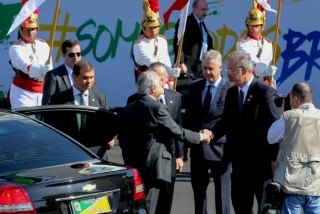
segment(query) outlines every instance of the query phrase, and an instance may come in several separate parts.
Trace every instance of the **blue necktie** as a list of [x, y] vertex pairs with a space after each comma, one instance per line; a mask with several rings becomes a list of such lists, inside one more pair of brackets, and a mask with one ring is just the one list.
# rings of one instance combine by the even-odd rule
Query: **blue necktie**
[[244, 93], [240, 88], [239, 92], [238, 101], [239, 109], [240, 114], [241, 112], [243, 107]]
[[211, 106], [212, 92], [212, 88], [215, 86], [213, 85], [208, 85], [204, 101], [204, 110], [206, 115], [209, 111]]

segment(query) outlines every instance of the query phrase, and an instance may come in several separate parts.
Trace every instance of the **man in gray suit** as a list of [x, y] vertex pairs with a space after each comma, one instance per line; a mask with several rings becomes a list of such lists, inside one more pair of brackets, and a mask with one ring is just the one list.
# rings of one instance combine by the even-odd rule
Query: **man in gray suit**
[[[73, 68], [72, 76], [73, 82], [73, 86], [66, 90], [52, 95], [49, 103], [50, 105], [57, 104], [81, 105], [98, 107], [101, 108], [109, 109], [106, 95], [91, 89], [94, 84], [95, 73], [93, 65], [89, 61], [81, 60], [76, 62]], [[73, 125], [76, 123], [79, 123], [75, 115], [69, 114], [63, 119], [67, 121], [66, 122], [63, 128], [65, 132], [71, 136], [79, 136], [79, 141], [86, 146], [90, 146], [90, 141], [97, 140], [92, 138], [96, 137], [89, 134], [91, 129], [99, 128], [94, 126], [87, 126], [84, 132], [80, 132], [77, 125]], [[113, 148], [114, 144], [114, 140], [109, 139], [112, 140], [108, 142], [106, 147], [100, 152], [104, 153], [105, 149], [109, 150]], [[91, 124], [95, 124], [94, 120], [90, 121], [88, 117], [87, 124]], [[99, 155], [102, 156], [103, 154]]]
[[[168, 148], [168, 152], [172, 155], [172, 164], [171, 173], [172, 179], [171, 183], [167, 182], [162, 184], [164, 185], [160, 189], [159, 197], [156, 210], [156, 214], [170, 214], [172, 205], [176, 173], [182, 172], [183, 167], [184, 165], [183, 160], [184, 156], [184, 143], [173, 138], [168, 138], [167, 141], [171, 143], [171, 147]], [[160, 62], [154, 62], [149, 66], [149, 70], [155, 71], [159, 76], [161, 80], [164, 91], [161, 97], [161, 102], [166, 105], [170, 114], [172, 118], [178, 125], [182, 126], [181, 107], [181, 93], [165, 88], [167, 82], [169, 77], [166, 66]], [[131, 103], [138, 98], [138, 92], [128, 97], [127, 104]]]
[[[172, 142], [167, 138], [174, 138], [186, 142], [199, 144], [201, 140], [205, 143], [209, 143], [211, 139], [211, 132], [207, 130], [203, 130], [199, 133], [184, 129], [175, 122], [170, 115], [167, 106], [159, 102], [163, 89], [160, 77], [154, 71], [147, 71], [140, 74], [137, 81], [137, 85], [139, 97], [133, 102], [126, 106], [121, 116], [121, 125], [118, 137], [125, 165], [131, 166], [137, 168], [141, 173], [144, 180], [147, 196], [147, 205], [150, 214], [155, 213], [156, 206], [160, 188], [163, 182], [171, 182], [172, 155], [167, 151], [172, 147]], [[128, 134], [129, 131], [135, 134]]]
[[[186, 128], [196, 131], [207, 129], [211, 130], [221, 118], [224, 107], [225, 99], [228, 90], [231, 86], [228, 80], [221, 76], [222, 64], [222, 55], [217, 51], [213, 50], [209, 50], [202, 57], [203, 78], [190, 83], [187, 102], [185, 122]], [[202, 143], [198, 144], [191, 144], [191, 182], [194, 195], [195, 209], [194, 214], [207, 214], [207, 201], [206, 192], [210, 181], [210, 177], [207, 171], [210, 169], [215, 186], [215, 205], [217, 214], [230, 214], [230, 163], [226, 155], [225, 148], [226, 139], [222, 138], [217, 141], [214, 140], [208, 145]]]

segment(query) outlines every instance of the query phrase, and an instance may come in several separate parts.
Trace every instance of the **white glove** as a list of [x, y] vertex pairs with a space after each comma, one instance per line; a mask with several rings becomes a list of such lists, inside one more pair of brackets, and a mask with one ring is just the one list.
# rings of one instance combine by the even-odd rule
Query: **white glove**
[[47, 70], [48, 71], [52, 70], [53, 68], [52, 64], [47, 64], [49, 65], [44, 65], [44, 66]]
[[277, 70], [277, 67], [271, 65], [267, 67], [266, 71], [266, 75], [269, 76], [274, 76]]
[[171, 78], [178, 78], [180, 76], [181, 68], [167, 68], [168, 74]]
[[38, 79], [44, 76], [48, 71], [52, 69], [52, 65], [43, 65], [37, 64], [33, 64], [30, 66], [29, 73], [30, 78], [33, 78]]

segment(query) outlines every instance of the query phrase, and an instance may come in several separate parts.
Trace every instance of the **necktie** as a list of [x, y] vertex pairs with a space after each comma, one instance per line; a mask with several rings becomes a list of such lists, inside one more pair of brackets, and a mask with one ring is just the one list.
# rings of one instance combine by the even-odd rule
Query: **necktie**
[[241, 90], [239, 90], [238, 102], [239, 108], [239, 112], [241, 113], [243, 106], [244, 92]]
[[[80, 116], [79, 127], [79, 131], [82, 132], [85, 130], [86, 120], [86, 115], [85, 113], [81, 113]], [[84, 98], [85, 94], [83, 93], [79, 93], [80, 99], [80, 105], [82, 105], [86, 106], [86, 103]]]
[[215, 86], [211, 85], [208, 85], [204, 101], [204, 110], [206, 114], [208, 113], [211, 105], [212, 93], [212, 88]]
[[86, 103], [84, 98], [85, 94], [83, 93], [79, 93], [80, 99], [80, 105], [85, 105], [86, 107]]

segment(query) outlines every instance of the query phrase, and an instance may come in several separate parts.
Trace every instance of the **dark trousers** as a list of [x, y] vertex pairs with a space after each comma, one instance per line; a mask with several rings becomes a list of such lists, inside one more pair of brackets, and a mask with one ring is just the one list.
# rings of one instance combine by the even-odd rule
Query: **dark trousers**
[[160, 187], [160, 191], [157, 204], [155, 213], [158, 214], [170, 214], [171, 212], [173, 198], [175, 179], [175, 177], [172, 177], [172, 183], [165, 182], [161, 182]]
[[[245, 170], [244, 167], [246, 167], [244, 164], [240, 167], [233, 164], [232, 168], [231, 185], [231, 195], [232, 203], [234, 210], [236, 214], [253, 214], [254, 196], [256, 197], [258, 205], [258, 213], [261, 213], [260, 209], [261, 210], [267, 205], [265, 201], [265, 188], [267, 184], [271, 183], [271, 174], [270, 177], [263, 176], [259, 176], [259, 170], [255, 170], [252, 167], [250, 171]], [[247, 168], [251, 168], [248, 165]]]
[[199, 158], [191, 157], [191, 182], [193, 190], [194, 195], [195, 209], [195, 214], [207, 214], [207, 199], [206, 192], [210, 181], [210, 177], [207, 171], [210, 169], [213, 179], [215, 187], [215, 200], [216, 214], [230, 214], [230, 168], [231, 170], [230, 164], [218, 161], [209, 161]]

